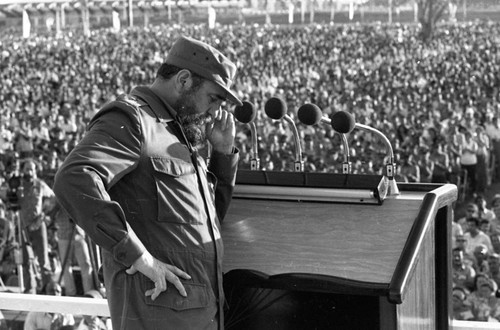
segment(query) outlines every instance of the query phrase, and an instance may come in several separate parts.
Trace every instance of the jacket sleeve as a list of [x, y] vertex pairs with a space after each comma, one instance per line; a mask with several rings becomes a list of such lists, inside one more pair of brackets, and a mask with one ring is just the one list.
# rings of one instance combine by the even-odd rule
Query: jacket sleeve
[[234, 189], [239, 156], [239, 151], [235, 148], [232, 153], [228, 155], [213, 151], [210, 159], [209, 170], [211, 172], [216, 176], [217, 180], [215, 191], [215, 207], [220, 222], [222, 223], [229, 207]]
[[56, 174], [54, 186], [54, 191], [59, 202], [77, 224], [82, 227], [95, 243], [112, 254], [117, 261], [128, 267], [144, 252], [145, 248], [126, 221], [124, 213], [118, 203], [111, 200], [107, 191], [119, 180], [137, 166], [141, 153], [142, 139], [140, 119], [134, 107], [119, 107], [115, 104], [104, 108], [93, 118], [84, 137], [68, 156]]

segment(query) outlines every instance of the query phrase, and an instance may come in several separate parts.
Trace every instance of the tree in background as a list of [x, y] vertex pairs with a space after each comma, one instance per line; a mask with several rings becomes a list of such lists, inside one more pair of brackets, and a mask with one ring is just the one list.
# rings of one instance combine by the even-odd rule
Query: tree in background
[[450, 5], [455, 5], [455, 9], [459, 0], [416, 0], [418, 7], [418, 20], [421, 26], [421, 30], [420, 35], [424, 42], [429, 42], [432, 38], [437, 22], [449, 13]]

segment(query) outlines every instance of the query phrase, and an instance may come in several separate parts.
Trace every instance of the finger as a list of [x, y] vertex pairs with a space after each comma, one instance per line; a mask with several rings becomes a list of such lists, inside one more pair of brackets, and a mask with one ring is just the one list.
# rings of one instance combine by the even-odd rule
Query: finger
[[235, 124], [234, 115], [228, 112], [226, 122], [227, 128], [231, 130], [235, 130]]
[[153, 290], [153, 294], [151, 295], [151, 299], [154, 300], [159, 296], [162, 292], [167, 290], [167, 286], [165, 278], [160, 278], [158, 282], [155, 282], [155, 287]]
[[220, 118], [221, 130], [225, 130], [227, 125], [228, 117], [228, 112], [226, 111], [220, 111], [221, 113]]
[[131, 268], [126, 269], [126, 273], [130, 275], [132, 275], [136, 273], [137, 271], [137, 269], [133, 266], [129, 267]]
[[[167, 268], [175, 275], [184, 279], [190, 280], [191, 278], [191, 276], [185, 272], [178, 268], [174, 266], [170, 265], [168, 265]], [[168, 277], [167, 275], [167, 279], [168, 281]]]
[[178, 276], [175, 275], [171, 273], [172, 274], [168, 274], [167, 277], [168, 282], [172, 283], [182, 296], [186, 297], [187, 295], [186, 291], [183, 285]]
[[178, 277], [175, 278], [177, 279], [172, 282], [175, 287], [179, 292], [180, 295], [184, 297], [187, 297], [187, 293], [183, 285], [179, 279]]

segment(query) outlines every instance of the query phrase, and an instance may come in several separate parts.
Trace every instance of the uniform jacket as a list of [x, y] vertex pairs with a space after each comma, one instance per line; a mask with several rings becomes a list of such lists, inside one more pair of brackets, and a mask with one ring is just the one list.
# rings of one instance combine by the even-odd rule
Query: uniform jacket
[[[222, 244], [219, 221], [226, 213], [234, 186], [238, 154], [224, 155], [213, 151], [208, 168], [202, 157], [196, 156], [196, 167], [189, 149], [175, 129], [175, 122], [167, 110], [168, 106], [147, 87], [138, 87], [128, 96], [120, 97], [100, 110], [92, 120], [84, 137], [67, 158], [56, 175], [54, 189], [59, 201], [71, 216], [103, 250], [104, 279], [114, 329], [152, 330], [157, 329], [223, 329]], [[144, 295], [145, 291], [154, 287], [154, 283], [142, 274], [128, 275], [125, 271], [146, 249], [159, 260], [176, 266], [190, 275], [191, 281], [182, 280], [188, 296], [183, 298], [174, 286], [168, 283], [168, 288], [154, 301]]]

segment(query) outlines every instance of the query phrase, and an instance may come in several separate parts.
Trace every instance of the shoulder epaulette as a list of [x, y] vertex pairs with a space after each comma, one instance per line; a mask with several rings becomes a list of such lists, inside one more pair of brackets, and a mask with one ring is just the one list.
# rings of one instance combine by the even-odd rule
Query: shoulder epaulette
[[132, 106], [137, 108], [142, 106], [146, 104], [141, 100], [137, 98], [132, 95], [128, 94], [122, 94], [117, 97], [117, 101], [119, 101], [127, 103], [131, 105]]

